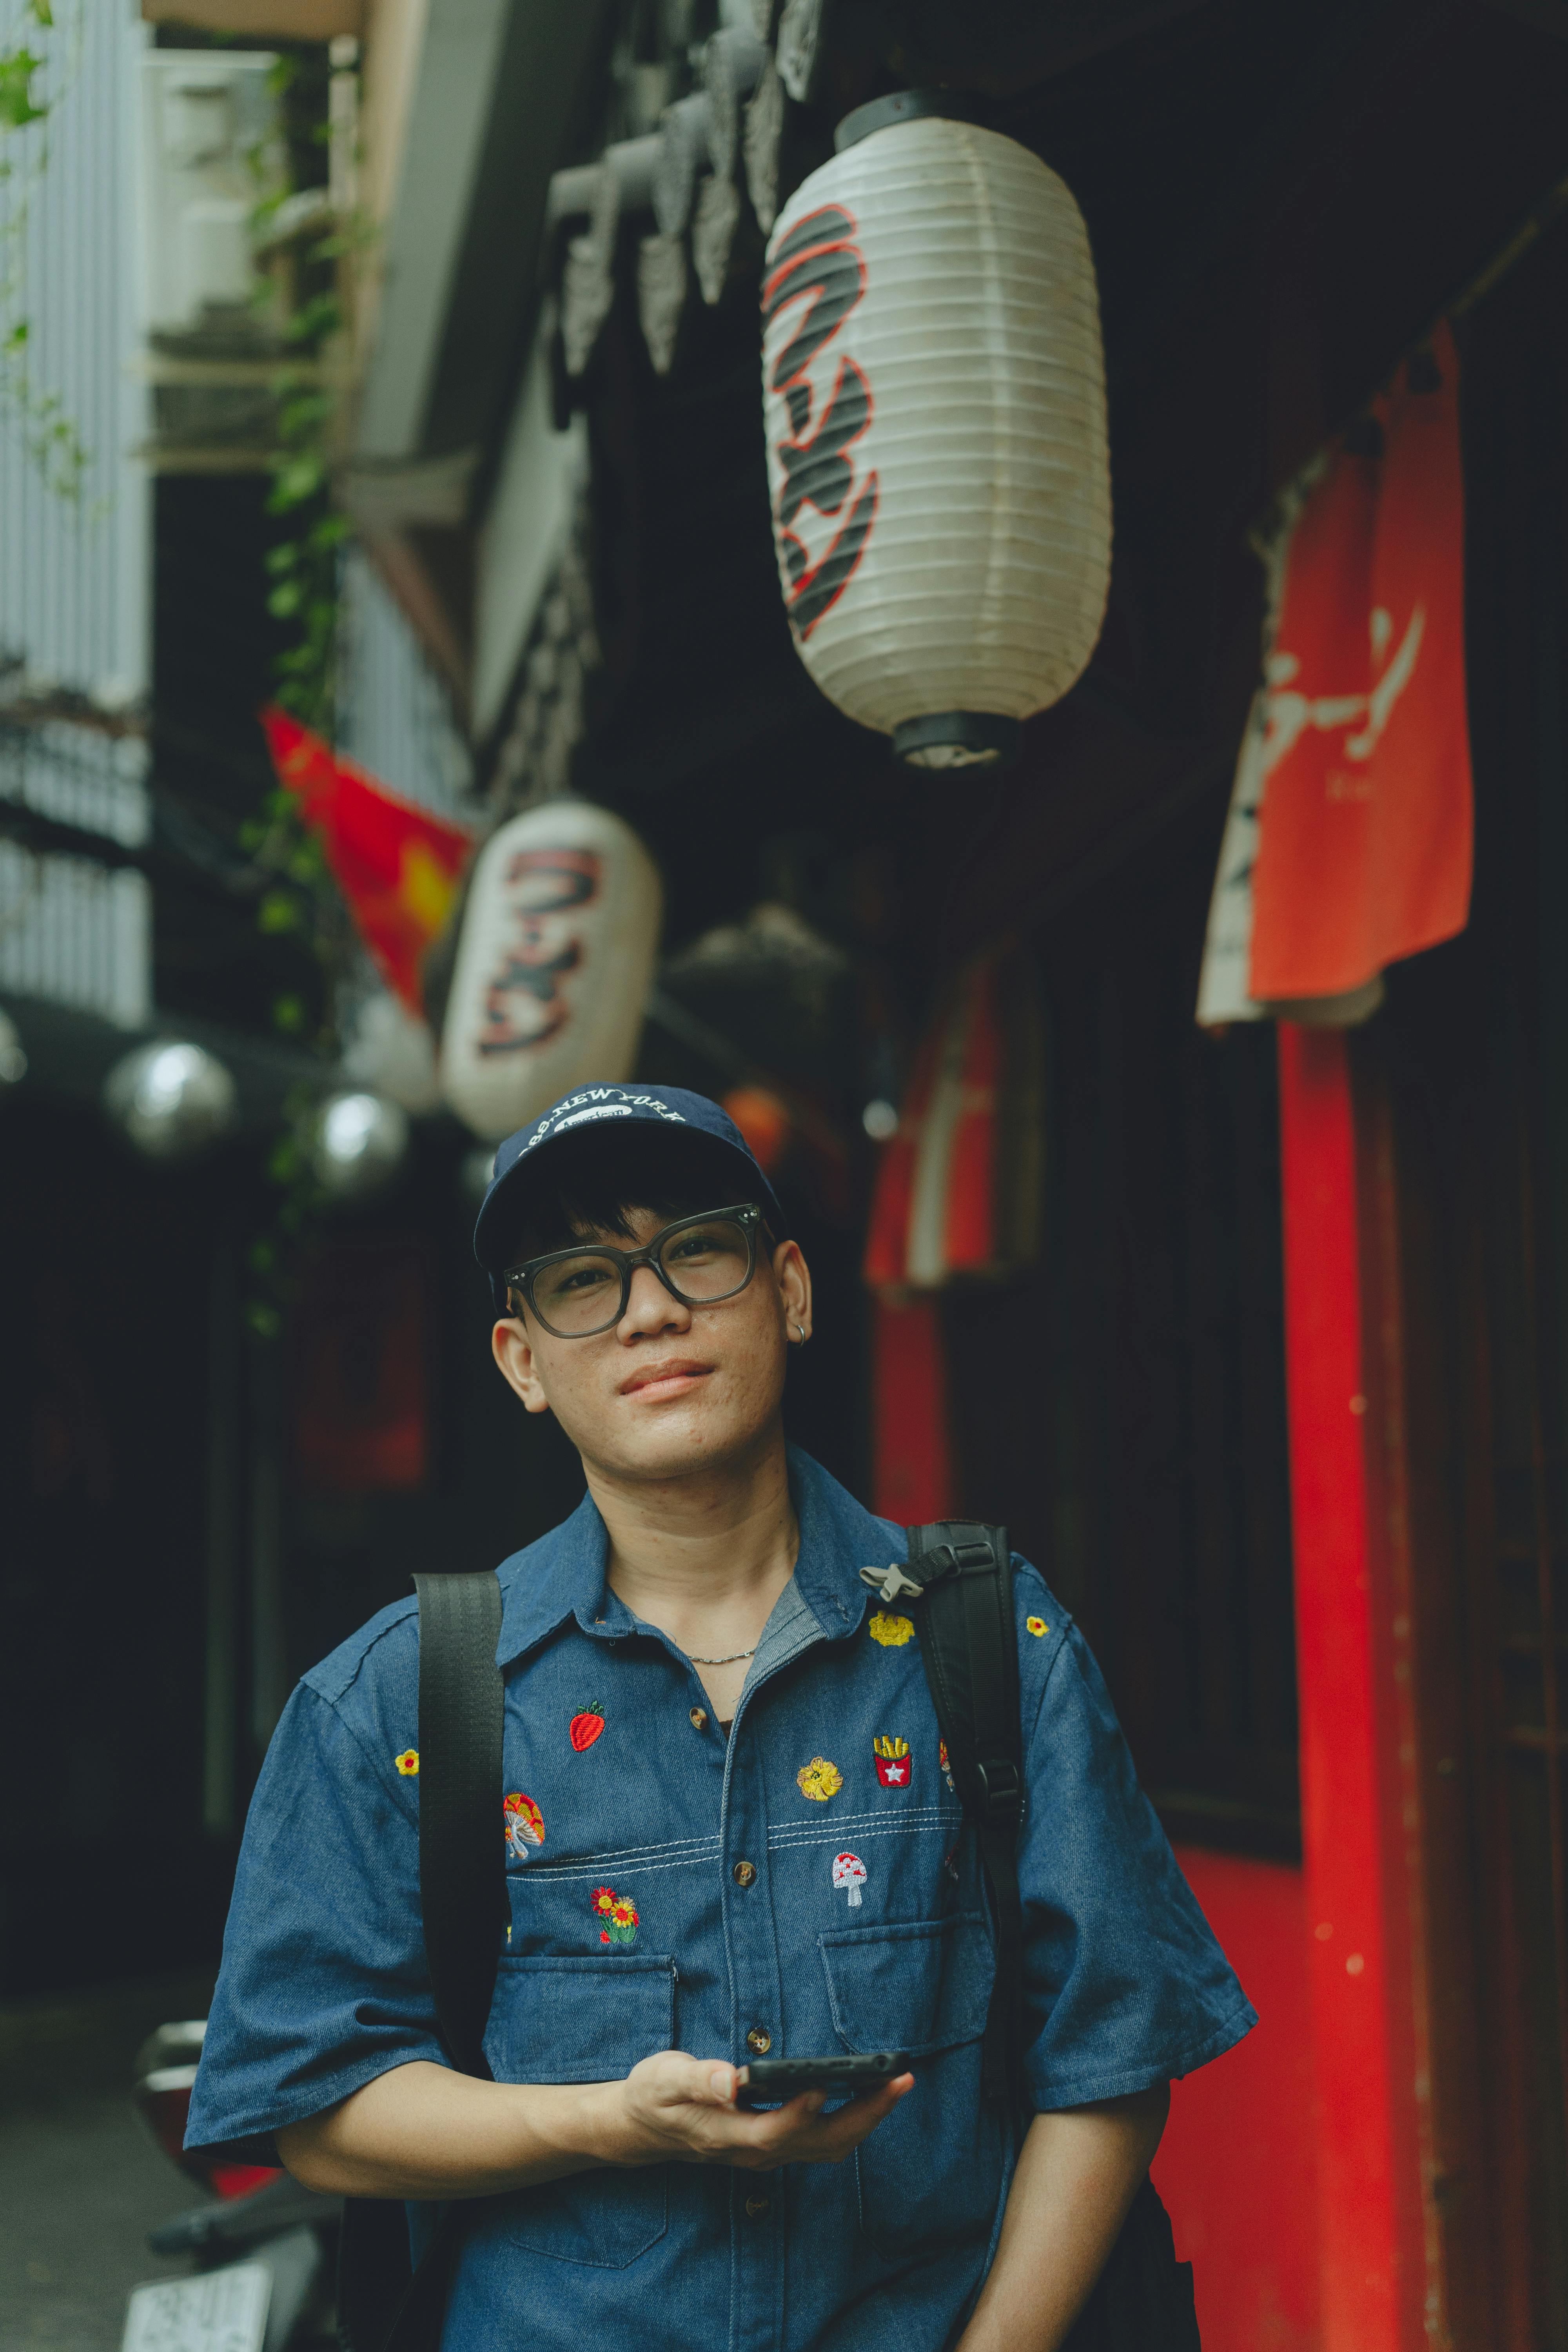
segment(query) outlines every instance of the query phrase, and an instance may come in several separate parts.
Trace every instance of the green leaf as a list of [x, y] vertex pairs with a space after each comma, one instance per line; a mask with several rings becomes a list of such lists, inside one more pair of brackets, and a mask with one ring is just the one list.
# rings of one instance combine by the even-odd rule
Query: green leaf
[[305, 502], [321, 491], [326, 478], [325, 461], [318, 452], [310, 451], [290, 457], [278, 467], [268, 502], [269, 512], [282, 512]]
[[265, 569], [276, 575], [294, 569], [300, 562], [302, 551], [302, 542], [289, 541], [279, 543], [268, 551], [264, 558]]
[[279, 996], [273, 1003], [271, 1013], [274, 1025], [284, 1034], [292, 1035], [297, 1034], [304, 1027], [307, 1017], [307, 1009], [302, 998], [296, 993], [287, 993]]
[[301, 307], [288, 325], [287, 339], [292, 342], [313, 342], [335, 331], [342, 323], [342, 307], [334, 295], [323, 294], [315, 297]]
[[270, 1181], [282, 1186], [290, 1183], [299, 1171], [300, 1164], [300, 1149], [296, 1137], [290, 1132], [285, 1132], [276, 1139], [268, 1159], [267, 1173]]
[[31, 85], [33, 76], [41, 70], [45, 60], [24, 47], [0, 53], [0, 128], [18, 130], [45, 118], [48, 108], [35, 101]]
[[50, 0], [30, 0], [29, 12], [36, 22], [45, 28], [51, 28], [55, 22]]
[[318, 393], [291, 396], [279, 408], [279, 427], [285, 439], [292, 442], [301, 440], [331, 417], [335, 403], [331, 395]]
[[267, 601], [267, 609], [273, 617], [282, 619], [289, 618], [298, 612], [302, 600], [302, 593], [298, 581], [288, 580], [281, 583], [269, 593]]
[[253, 1300], [247, 1303], [245, 1312], [246, 1321], [251, 1331], [263, 1339], [271, 1340], [279, 1337], [282, 1327], [281, 1317], [276, 1308], [266, 1303]]
[[304, 929], [304, 911], [299, 899], [291, 891], [272, 888], [264, 894], [258, 907], [258, 926], [264, 934], [274, 935], [297, 931]]

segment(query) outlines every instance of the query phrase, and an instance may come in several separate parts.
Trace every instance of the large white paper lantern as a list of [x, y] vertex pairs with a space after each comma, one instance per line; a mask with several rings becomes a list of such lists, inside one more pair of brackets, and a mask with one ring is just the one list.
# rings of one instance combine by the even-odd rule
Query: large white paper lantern
[[894, 753], [918, 766], [943, 768], [1005, 759], [1016, 747], [1020, 721], [1062, 697], [1086, 667], [1101, 626], [1110, 573], [1110, 502], [1103, 363], [1095, 277], [1085, 226], [1069, 189], [1037, 156], [997, 132], [942, 114], [943, 93], [905, 92], [858, 110], [839, 127], [836, 157], [805, 180], [781, 214], [769, 241], [763, 291], [764, 404], [770, 490], [782, 588], [800, 655], [817, 686], [848, 716], [892, 736]]
[[631, 1075], [658, 942], [663, 897], [658, 869], [636, 834], [613, 814], [585, 802], [563, 798], [534, 808], [503, 824], [480, 852], [470, 884], [443, 1033], [440, 1078], [447, 1101], [479, 1137], [496, 1141], [534, 1118], [572, 1087], [593, 1080], [618, 1082]]

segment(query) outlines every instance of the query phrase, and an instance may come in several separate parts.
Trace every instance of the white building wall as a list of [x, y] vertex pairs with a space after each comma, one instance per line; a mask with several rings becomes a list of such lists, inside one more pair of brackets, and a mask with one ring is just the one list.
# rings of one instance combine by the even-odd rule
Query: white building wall
[[448, 698], [402, 612], [363, 552], [351, 551], [344, 565], [339, 676], [338, 748], [391, 791], [442, 814], [462, 817], [469, 809], [472, 773], [468, 744], [453, 722]]
[[[150, 684], [151, 480], [130, 453], [145, 434], [146, 391], [131, 371], [138, 352], [138, 258], [135, 223], [136, 61], [148, 37], [131, 0], [86, 0], [79, 11], [60, 8], [51, 47], [63, 61], [67, 86], [46, 122], [5, 140], [13, 172], [0, 204], [26, 203], [13, 312], [28, 322], [28, 373], [34, 393], [57, 395], [89, 455], [77, 496], [69, 500], [47, 485], [28, 446], [37, 425], [0, 399], [0, 797], [132, 846], [146, 838], [150, 822], [145, 742], [53, 719], [45, 728], [7, 721], [5, 707], [66, 689], [115, 713], [139, 703]], [[132, 868], [109, 869], [93, 860], [7, 844], [0, 862], [0, 988], [68, 1003], [135, 1026], [151, 1012], [151, 898], [146, 879]], [[20, 0], [0, 0], [0, 41], [20, 37]]]

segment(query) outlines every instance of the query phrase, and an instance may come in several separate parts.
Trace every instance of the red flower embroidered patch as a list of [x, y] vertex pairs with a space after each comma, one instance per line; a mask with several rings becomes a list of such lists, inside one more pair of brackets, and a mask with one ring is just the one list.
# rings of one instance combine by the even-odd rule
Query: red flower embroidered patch
[[592, 1899], [594, 1908], [605, 1923], [601, 1930], [601, 1942], [607, 1945], [626, 1947], [635, 1944], [639, 1919], [638, 1914], [630, 1898], [619, 1895], [610, 1888], [603, 1886], [595, 1890]]

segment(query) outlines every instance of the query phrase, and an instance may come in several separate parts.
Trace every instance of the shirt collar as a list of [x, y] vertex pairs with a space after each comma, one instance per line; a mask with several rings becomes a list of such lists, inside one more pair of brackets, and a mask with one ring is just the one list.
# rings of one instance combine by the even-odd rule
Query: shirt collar
[[[605, 1639], [630, 1632], [637, 1622], [606, 1584], [607, 1531], [592, 1497], [585, 1495], [574, 1512], [544, 1538], [505, 1561], [498, 1571], [504, 1599], [498, 1663], [504, 1669], [574, 1617], [585, 1634]], [[907, 1558], [904, 1530], [872, 1516], [810, 1456], [793, 1445], [788, 1452], [790, 1479], [801, 1531], [795, 1583], [827, 1640], [847, 1639], [861, 1623], [868, 1598], [859, 1568]]]

